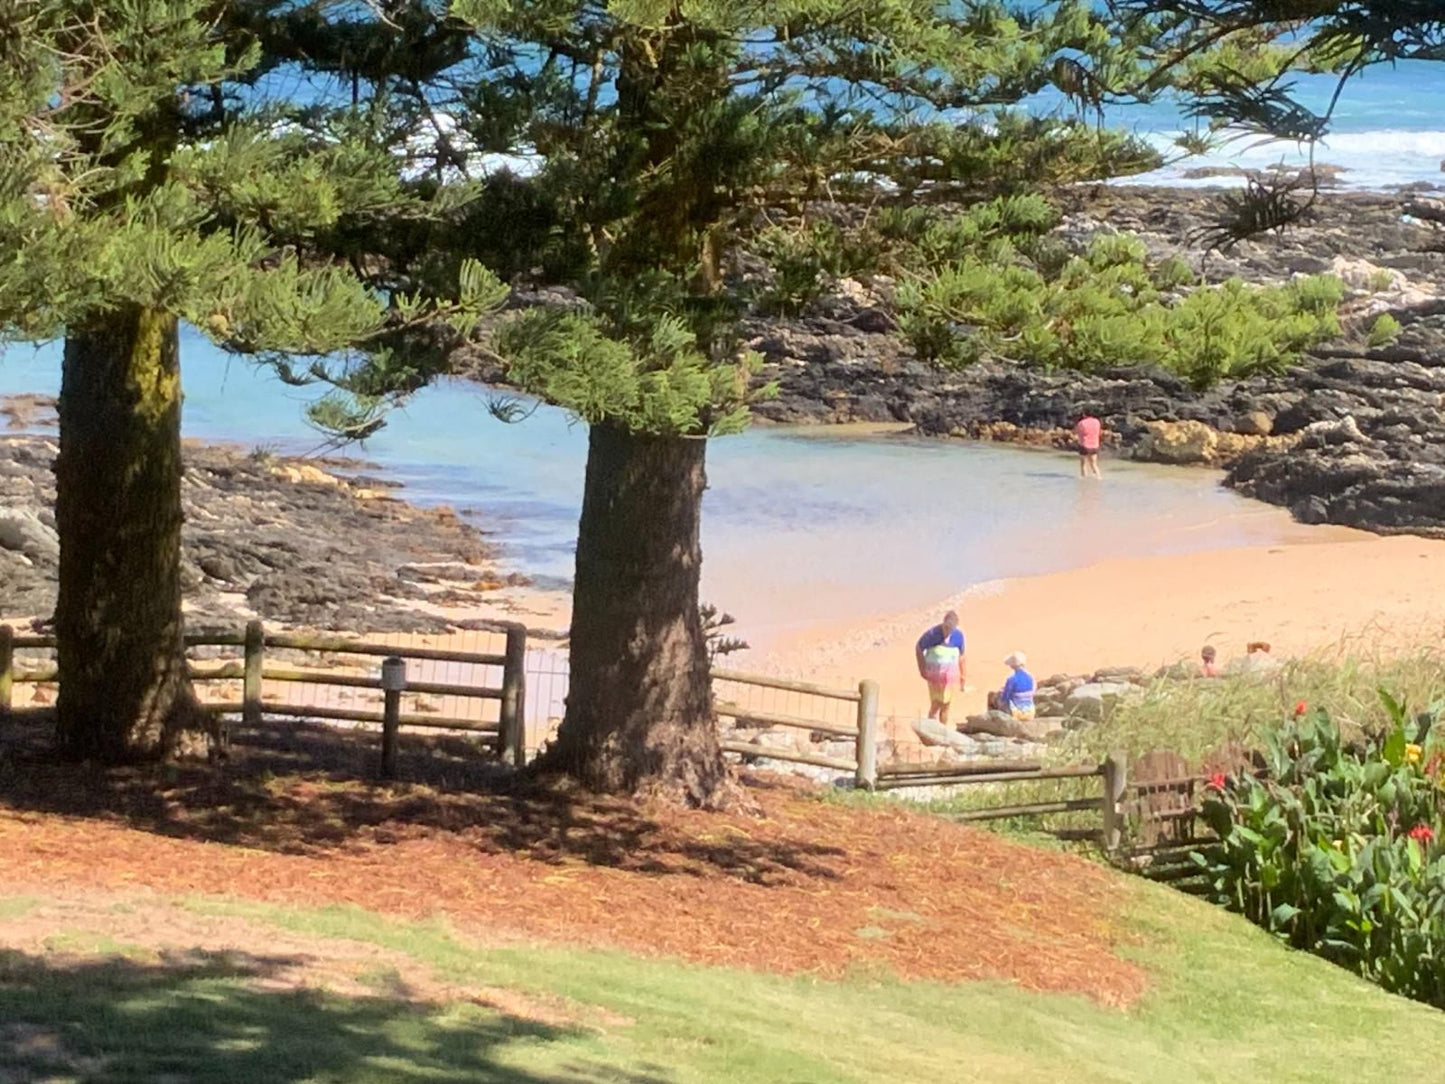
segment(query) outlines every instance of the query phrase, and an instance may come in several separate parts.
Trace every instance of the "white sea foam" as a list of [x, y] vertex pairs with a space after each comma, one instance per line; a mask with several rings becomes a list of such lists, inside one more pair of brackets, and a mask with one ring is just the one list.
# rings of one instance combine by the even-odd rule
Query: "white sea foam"
[[[1337, 179], [1339, 187], [1360, 190], [1379, 190], [1418, 183], [1445, 184], [1445, 130], [1378, 130], [1334, 133], [1315, 149], [1315, 162], [1344, 169]], [[1210, 154], [1184, 159], [1153, 172], [1118, 181], [1122, 184], [1153, 184], [1186, 187], [1199, 187], [1243, 184], [1242, 178], [1235, 176], [1192, 177], [1187, 174], [1207, 167], [1258, 170], [1281, 164], [1294, 169], [1309, 165], [1308, 149], [1292, 142], [1251, 140], [1246, 138], [1231, 143]], [[1175, 149], [1173, 143], [1178, 133], [1153, 133], [1146, 137], [1166, 154]]]

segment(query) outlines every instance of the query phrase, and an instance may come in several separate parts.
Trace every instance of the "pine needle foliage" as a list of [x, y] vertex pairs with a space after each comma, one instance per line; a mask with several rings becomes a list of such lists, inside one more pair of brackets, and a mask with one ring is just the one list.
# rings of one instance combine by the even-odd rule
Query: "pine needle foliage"
[[[632, 284], [647, 274], [671, 277], [696, 298], [727, 294], [720, 268], [762, 212], [788, 211], [818, 200], [876, 200], [879, 184], [926, 199], [1022, 190], [1044, 181], [1073, 182], [1151, 168], [1159, 158], [1142, 143], [1074, 116], [1035, 117], [1016, 108], [1021, 99], [1053, 85], [1083, 103], [1092, 87], [1141, 74], [1137, 46], [1088, 3], [1072, 0], [1048, 6], [983, 2], [796, 0], [766, 6], [730, 0], [457, 0], [452, 4], [416, 2], [369, 5], [300, 5], [266, 41], [268, 52], [348, 79], [354, 97], [394, 118], [420, 175], [468, 179], [500, 194], [519, 214], [457, 218], [435, 245], [446, 252], [479, 256], [508, 277]], [[591, 312], [525, 318], [501, 333], [491, 373], [505, 384], [546, 398], [584, 418], [674, 429], [686, 420], [698, 435], [739, 424], [748, 396], [735, 387], [754, 365], [728, 341], [720, 314], [704, 305], [673, 306], [650, 314], [645, 330], [624, 329], [598, 304]], [[811, 266], [820, 245], [777, 234], [770, 240], [790, 282], [774, 297], [777, 312], [795, 311], [828, 279], [868, 259], [867, 253], [840, 253], [834, 262]], [[497, 173], [485, 160], [498, 152], [526, 160], [525, 172]], [[695, 347], [663, 349], [679, 320], [695, 335]], [[377, 390], [389, 378], [384, 366], [350, 377]]]
[[[1374, 66], [1408, 60], [1445, 61], [1445, 6], [1434, 0], [1120, 0], [1113, 5], [1134, 40], [1143, 44], [1151, 77], [1142, 86], [1116, 82], [1112, 90], [1121, 97], [1156, 94], [1165, 86], [1183, 90], [1188, 109], [1217, 128], [1228, 128], [1236, 137], [1277, 139], [1307, 145], [1312, 162], [1315, 146], [1329, 134], [1338, 103], [1352, 79]], [[1211, 238], [1221, 246], [1297, 223], [1310, 211], [1320, 191], [1313, 177], [1306, 196], [1298, 196], [1294, 185], [1252, 185], [1223, 206]], [[1298, 98], [1296, 72], [1332, 73], [1337, 83], [1323, 110], [1310, 109]]]
[[[399, 326], [441, 320], [464, 336], [503, 296], [495, 277], [474, 263], [458, 265], [448, 286], [424, 293], [377, 281], [336, 258], [329, 244], [340, 231], [360, 232], [383, 220], [423, 218], [434, 210], [403, 182], [389, 148], [343, 117], [312, 109], [309, 124], [244, 92], [244, 83], [263, 63], [262, 43], [227, 20], [256, 19], [282, 4], [219, 5], [191, 0], [124, 0], [114, 3], [39, 1], [0, 4], [0, 327], [7, 337], [42, 341], [129, 305], [169, 313], [196, 326], [219, 345], [285, 365], [288, 354], [323, 356], [354, 349], [382, 351]], [[348, 376], [320, 364], [307, 370], [309, 379]]]
[[1343, 284], [1332, 276], [1307, 276], [1284, 286], [1256, 287], [1235, 279], [1216, 286], [1199, 285], [1188, 265], [1176, 257], [1153, 261], [1143, 241], [1130, 234], [1096, 234], [1084, 250], [1057, 265], [1045, 244], [1052, 221], [1042, 200], [994, 201], [913, 230], [894, 257], [907, 274], [897, 294], [900, 326], [919, 356], [956, 367], [987, 354], [1042, 367], [1096, 371], [1123, 366], [1158, 366], [1181, 374], [1197, 386], [1282, 368], [1307, 349], [1341, 333], [1337, 309], [1344, 296]]

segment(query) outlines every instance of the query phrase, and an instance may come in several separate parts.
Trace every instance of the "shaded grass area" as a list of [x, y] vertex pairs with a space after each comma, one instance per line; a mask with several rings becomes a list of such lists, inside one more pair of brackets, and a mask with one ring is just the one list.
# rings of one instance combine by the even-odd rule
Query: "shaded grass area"
[[878, 1081], [1096, 1082], [1171, 1081], [1436, 1081], [1445, 1051], [1445, 1015], [1387, 994], [1312, 957], [1290, 952], [1244, 921], [1155, 886], [1123, 880], [1121, 909], [1139, 937], [1128, 953], [1151, 972], [1152, 991], [1130, 1012], [1104, 1008], [1081, 997], [1030, 993], [1008, 985], [903, 983], [881, 974], [857, 974], [840, 981], [787, 978], [596, 952], [529, 946], [480, 949], [440, 924], [401, 924], [352, 907], [306, 910], [203, 897], [182, 901], [186, 911], [231, 916], [309, 937], [371, 943], [421, 962], [456, 988], [506, 988], [595, 1010], [607, 1023], [590, 1027], [544, 1024], [468, 1002], [422, 1006], [383, 996], [350, 998], [308, 991], [266, 989], [267, 975], [287, 962], [260, 954], [181, 952], [148, 962], [113, 955], [98, 959], [18, 953], [0, 954], [0, 1080], [73, 1080], [99, 1084], [138, 1081], [461, 1081], [671, 1084], [720, 1081], [800, 1084]]
[[377, 998], [346, 998], [304, 991], [272, 991], [258, 985], [281, 960], [241, 953], [182, 953], [151, 963], [114, 955], [88, 962], [55, 962], [45, 956], [0, 952], [0, 1080], [88, 1081], [100, 1084], [200, 1081], [254, 1082], [333, 1081], [369, 1082], [443, 1080], [528, 1082], [663, 1081], [664, 1076], [589, 1063], [591, 1037], [574, 1029], [557, 1028], [466, 1005], [430, 1008]]

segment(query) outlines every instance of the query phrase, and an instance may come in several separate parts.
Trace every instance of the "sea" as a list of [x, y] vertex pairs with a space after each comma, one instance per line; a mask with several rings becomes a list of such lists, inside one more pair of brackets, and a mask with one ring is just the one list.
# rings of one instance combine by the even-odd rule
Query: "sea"
[[[1328, 134], [1315, 149], [1315, 163], [1340, 167], [1339, 188], [1374, 191], [1419, 185], [1445, 187], [1445, 62], [1404, 61], [1365, 70], [1345, 85]], [[1188, 187], [1242, 184], [1240, 178], [1186, 176], [1204, 167], [1236, 167], [1255, 171], [1278, 165], [1299, 169], [1310, 162], [1306, 146], [1236, 132], [1213, 153], [1172, 162], [1161, 169], [1118, 182]], [[1104, 113], [1104, 124], [1133, 131], [1169, 157], [1178, 157], [1175, 141], [1182, 133], [1199, 131], [1201, 122], [1184, 116], [1176, 101], [1162, 100], [1151, 104], [1113, 107]], [[1332, 76], [1303, 74], [1292, 78], [1294, 96], [1308, 108], [1322, 115], [1337, 84]], [[1038, 109], [1058, 109], [1058, 104], [1039, 97], [1033, 105]]]
[[[1103, 482], [1082, 482], [1069, 455], [980, 444], [934, 441], [832, 428], [758, 428], [710, 443], [703, 532], [703, 598], [734, 614], [739, 633], [759, 648], [807, 629], [908, 611], [1007, 579], [1080, 567], [1111, 558], [1275, 544], [1312, 538], [1315, 530], [1292, 523], [1283, 511], [1248, 501], [1223, 488], [1216, 473], [1108, 461]], [[421, 392], [364, 446], [348, 449], [404, 485], [403, 496], [417, 504], [452, 506], [494, 538], [507, 565], [559, 589], [570, 583], [585, 460], [586, 430], [561, 411], [541, 405], [523, 421], [504, 423], [489, 413], [486, 389], [450, 380]], [[1343, 184], [1364, 190], [1445, 181], [1445, 64], [1405, 64], [1370, 71], [1351, 86], [1340, 103], [1336, 131], [1317, 159], [1344, 168]], [[183, 339], [184, 432], [191, 437], [292, 454], [318, 453], [325, 442], [304, 421], [305, 403], [320, 391], [285, 386], [268, 370], [220, 352], [189, 330]], [[0, 355], [0, 394], [59, 390], [59, 348], [10, 345]], [[1202, 165], [1259, 166], [1300, 161], [1296, 147], [1239, 143], [1211, 158], [1174, 165], [1132, 183], [1187, 184], [1182, 171]], [[1166, 104], [1117, 111], [1106, 119], [1165, 146], [1190, 123]], [[1322, 81], [1303, 87], [1308, 96], [1329, 93]]]

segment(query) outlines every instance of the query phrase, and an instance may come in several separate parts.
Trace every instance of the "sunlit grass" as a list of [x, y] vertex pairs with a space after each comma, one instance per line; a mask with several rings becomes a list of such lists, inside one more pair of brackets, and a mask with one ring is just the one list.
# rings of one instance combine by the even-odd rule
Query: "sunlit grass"
[[0, 1054], [0, 1066], [43, 1075], [57, 1058], [89, 1069], [71, 1076], [97, 1084], [157, 1079], [283, 1081], [631, 1082], [645, 1084], [745, 1081], [760, 1084], [971, 1081], [1008, 1083], [1137, 1081], [1422, 1082], [1436, 1080], [1445, 1051], [1445, 1015], [1390, 995], [1318, 959], [1289, 951], [1243, 920], [1159, 887], [1120, 876], [1110, 918], [1131, 936], [1120, 955], [1148, 970], [1151, 986], [1141, 1002], [1123, 1011], [1075, 996], [1034, 993], [998, 983], [906, 983], [876, 973], [835, 981], [776, 976], [544, 945], [479, 946], [465, 942], [441, 922], [401, 923], [356, 908], [298, 909], [215, 899], [186, 900], [186, 908], [217, 917], [232, 916], [321, 942], [336, 939], [375, 945], [424, 967], [455, 990], [512, 991], [519, 999], [540, 999], [574, 1021], [540, 1023], [478, 1001], [432, 1005], [397, 1002], [377, 975], [378, 997], [346, 998], [317, 992], [271, 991], [219, 966], [166, 969], [117, 962], [81, 973], [34, 959], [0, 958], [0, 1026], [47, 1037], [26, 1055]]

